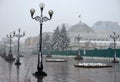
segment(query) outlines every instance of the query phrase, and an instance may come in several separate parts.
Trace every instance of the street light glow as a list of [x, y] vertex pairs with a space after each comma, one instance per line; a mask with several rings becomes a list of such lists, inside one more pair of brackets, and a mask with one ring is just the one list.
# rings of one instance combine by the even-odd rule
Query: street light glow
[[45, 5], [42, 1], [39, 5], [39, 6], [42, 10], [45, 6]]
[[54, 10], [49, 10], [48, 13], [50, 17], [50, 19], [51, 19], [54, 12], [52, 11]]
[[32, 18], [35, 12], [35, 9], [31, 8], [30, 10], [31, 16]]

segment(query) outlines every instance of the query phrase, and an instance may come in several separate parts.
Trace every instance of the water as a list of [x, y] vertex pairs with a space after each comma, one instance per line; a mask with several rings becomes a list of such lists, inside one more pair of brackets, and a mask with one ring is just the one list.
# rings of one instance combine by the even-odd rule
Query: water
[[[36, 72], [37, 68], [37, 55], [35, 56], [31, 55], [33, 56], [27, 56], [20, 58], [20, 62], [22, 63], [18, 68], [14, 63], [16, 62], [7, 63], [4, 59], [0, 58], [0, 82], [120, 82], [120, 65], [119, 63], [114, 65], [115, 64], [110, 63], [110, 60], [100, 59], [87, 58], [85, 61], [77, 61], [73, 59], [75, 58], [69, 57], [71, 58], [65, 57], [67, 60], [67, 62], [45, 62], [45, 58], [46, 59], [44, 56], [44, 63], [43, 61], [44, 67], [44, 71], [49, 75], [43, 78], [44, 79], [39, 79], [39, 80], [35, 78], [32, 74], [32, 73]], [[112, 64], [113, 67], [109, 68], [78, 68], [74, 67], [74, 63], [75, 64], [79, 62], [94, 62], [92, 61], [97, 62], [105, 62], [109, 64]]]

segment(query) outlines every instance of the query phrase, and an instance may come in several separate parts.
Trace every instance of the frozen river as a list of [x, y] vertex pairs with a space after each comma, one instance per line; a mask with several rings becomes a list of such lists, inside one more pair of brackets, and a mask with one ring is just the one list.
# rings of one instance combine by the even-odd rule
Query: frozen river
[[[119, 63], [114, 65], [115, 64], [110, 63], [110, 60], [100, 59], [94, 59], [93, 61], [93, 58], [87, 59], [86, 58], [85, 62], [105, 62], [109, 64], [112, 64], [113, 67], [107, 68], [78, 68], [74, 67], [74, 63], [75, 64], [80, 61], [73, 60], [75, 59], [71, 57], [65, 57], [66, 60], [67, 58], [67, 62], [45, 62], [46, 57], [44, 57], [44, 63], [43, 61], [44, 67], [44, 71], [49, 75], [45, 77], [40, 81], [39, 81], [31, 74], [34, 73], [37, 69], [37, 55], [33, 56], [32, 54], [31, 56], [27, 56], [23, 57], [20, 58], [20, 62], [22, 63], [18, 68], [14, 63], [16, 62], [10, 63], [6, 62], [4, 59], [0, 58], [0, 82], [120, 82], [120, 65]], [[81, 61], [79, 62], [84, 62], [82, 61]]]

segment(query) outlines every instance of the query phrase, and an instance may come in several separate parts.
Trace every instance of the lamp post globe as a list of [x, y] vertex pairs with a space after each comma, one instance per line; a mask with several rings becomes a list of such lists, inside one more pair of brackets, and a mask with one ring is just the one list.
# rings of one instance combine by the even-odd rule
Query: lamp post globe
[[30, 10], [31, 16], [32, 18], [35, 12], [35, 9], [31, 8]]
[[42, 1], [39, 5], [40, 8], [43, 9], [44, 9], [45, 5]]
[[52, 11], [54, 10], [49, 10], [48, 13], [50, 17], [50, 19], [51, 19], [54, 12]]

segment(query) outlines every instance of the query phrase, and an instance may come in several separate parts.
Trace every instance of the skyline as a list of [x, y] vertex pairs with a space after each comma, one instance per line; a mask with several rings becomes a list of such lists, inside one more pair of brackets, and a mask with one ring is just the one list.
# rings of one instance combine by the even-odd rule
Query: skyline
[[34, 17], [35, 16], [39, 15], [40, 11], [39, 8], [39, 4], [40, 2], [44, 2], [45, 3], [45, 7], [43, 12], [44, 14], [42, 15], [49, 17], [48, 12], [51, 8], [54, 12], [52, 20], [49, 21], [44, 23], [43, 26], [43, 32], [53, 31], [57, 26], [62, 24], [64, 23], [70, 25], [70, 26], [78, 23], [80, 20], [77, 16], [81, 15], [81, 20], [83, 22], [90, 26], [92, 26], [95, 22], [100, 21], [107, 21], [120, 22], [120, 10], [119, 12], [120, 6], [120, 1], [118, 0], [69, 0], [71, 1], [65, 0], [66, 1], [60, 0], [51, 0], [53, 1], [47, 0], [18, 0], [20, 1], [12, 0], [13, 1], [5, 0], [1, 0], [0, 3], [0, 11], [1, 9], [0, 18], [1, 18], [0, 21], [0, 41], [2, 37], [4, 37], [11, 32], [16, 31], [19, 29], [17, 28], [21, 28], [21, 30], [26, 32], [25, 38], [22, 39], [24, 39], [30, 36], [35, 36], [39, 34], [39, 22], [37, 22], [31, 18], [30, 13], [30, 9], [33, 8], [37, 11], [35, 13]]

